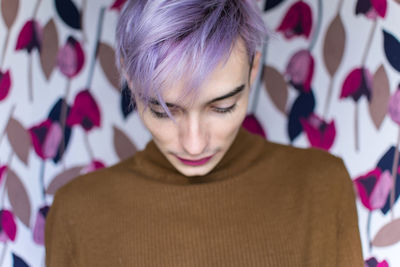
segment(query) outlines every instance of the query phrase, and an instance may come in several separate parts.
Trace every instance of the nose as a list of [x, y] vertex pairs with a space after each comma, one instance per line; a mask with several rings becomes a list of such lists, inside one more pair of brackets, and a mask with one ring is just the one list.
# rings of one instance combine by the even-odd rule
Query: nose
[[202, 155], [206, 149], [208, 141], [206, 125], [202, 121], [200, 116], [195, 115], [191, 116], [187, 115], [185, 119], [181, 121], [180, 130], [180, 141], [184, 151], [189, 155], [194, 157]]

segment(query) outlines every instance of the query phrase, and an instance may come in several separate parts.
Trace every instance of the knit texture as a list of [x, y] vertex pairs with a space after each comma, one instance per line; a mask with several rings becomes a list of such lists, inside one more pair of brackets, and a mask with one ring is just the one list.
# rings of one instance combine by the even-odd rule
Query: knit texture
[[46, 221], [46, 267], [159, 266], [234, 266], [308, 266], [363, 266], [353, 187], [342, 160], [322, 151], [314, 149], [300, 149], [268, 142], [241, 129], [235, 141], [222, 160], [212, 172], [203, 177], [186, 177], [177, 172], [152, 141], [133, 157], [112, 167], [77, 178], [59, 190], [56, 195]]

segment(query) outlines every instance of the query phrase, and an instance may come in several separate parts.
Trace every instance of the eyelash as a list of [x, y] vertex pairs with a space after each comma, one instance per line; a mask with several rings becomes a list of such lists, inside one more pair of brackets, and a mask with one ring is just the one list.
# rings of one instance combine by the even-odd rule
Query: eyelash
[[[213, 108], [213, 111], [220, 114], [225, 114], [230, 113], [234, 111], [237, 105], [235, 104], [231, 106], [226, 108], [216, 108], [218, 107]], [[168, 118], [168, 114], [164, 112], [159, 112], [154, 110], [150, 108], [151, 113], [157, 118], [163, 119]]]

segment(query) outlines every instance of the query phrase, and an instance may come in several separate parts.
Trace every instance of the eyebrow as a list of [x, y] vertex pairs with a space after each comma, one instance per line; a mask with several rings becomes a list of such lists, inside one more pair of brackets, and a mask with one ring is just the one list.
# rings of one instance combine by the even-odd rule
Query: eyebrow
[[[245, 84], [242, 84], [226, 94], [215, 98], [207, 102], [207, 104], [209, 104], [223, 100], [234, 96], [238, 94], [244, 90], [245, 86]], [[149, 103], [150, 103], [154, 105], [161, 105], [157, 99], [151, 98], [149, 99]], [[176, 107], [180, 107], [178, 105], [171, 103], [166, 102], [166, 106], [170, 108]]]

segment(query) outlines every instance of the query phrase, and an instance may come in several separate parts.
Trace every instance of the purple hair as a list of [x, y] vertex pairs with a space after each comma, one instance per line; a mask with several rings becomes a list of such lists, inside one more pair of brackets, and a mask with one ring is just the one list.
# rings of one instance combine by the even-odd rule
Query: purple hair
[[150, 97], [156, 97], [165, 110], [170, 114], [161, 96], [162, 90], [171, 88], [174, 81], [182, 81], [185, 89], [183, 97], [197, 91], [200, 85], [222, 60], [227, 60], [239, 36], [244, 42], [250, 63], [258, 46], [262, 43], [267, 32], [259, 10], [253, 0], [128, 0], [118, 20], [116, 35], [116, 60], [118, 68], [127, 75], [136, 94], [147, 103]]

